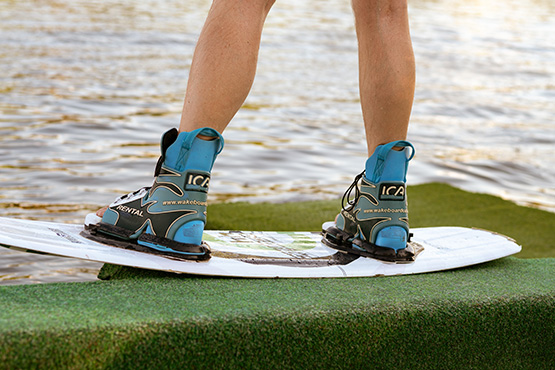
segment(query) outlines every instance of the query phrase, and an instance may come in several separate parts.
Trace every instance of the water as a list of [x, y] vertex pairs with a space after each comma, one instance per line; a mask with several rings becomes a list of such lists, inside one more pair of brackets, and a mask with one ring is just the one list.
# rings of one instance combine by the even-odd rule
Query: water
[[[151, 183], [161, 132], [177, 125], [193, 49], [210, 2], [206, 0], [188, 1], [27, 1], [0, 1], [0, 216], [79, 223], [85, 214], [111, 201], [115, 197]], [[492, 193], [522, 204], [555, 211], [555, 123], [555, 4], [548, 0], [469, 1], [415, 0], [410, 5], [411, 26], [417, 62], [417, 89], [409, 137], [418, 149], [409, 172], [409, 183], [447, 182], [467, 190]], [[227, 146], [214, 167], [210, 201], [289, 201], [339, 197], [366, 160], [358, 94], [356, 42], [348, 0], [279, 0], [270, 13], [263, 37], [258, 72], [251, 95], [224, 135]], [[0, 284], [94, 280], [99, 264], [0, 250]]]

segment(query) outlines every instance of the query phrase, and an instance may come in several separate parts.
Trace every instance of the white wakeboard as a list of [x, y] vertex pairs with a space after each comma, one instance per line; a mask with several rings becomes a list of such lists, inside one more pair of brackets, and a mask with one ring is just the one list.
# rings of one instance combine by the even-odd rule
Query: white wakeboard
[[[320, 233], [314, 232], [209, 231], [204, 231], [204, 240], [212, 250], [212, 257], [207, 261], [198, 262], [182, 260], [120, 248], [93, 241], [82, 235], [84, 229], [82, 225], [66, 224], [5, 218], [0, 218], [0, 246], [27, 252], [46, 254], [147, 269], [200, 275], [259, 278], [313, 278], [385, 276], [413, 274], [453, 269], [490, 261], [517, 253], [522, 249], [512, 239], [489, 231], [457, 227], [439, 227], [411, 229], [413, 246], [421, 251], [413, 263], [389, 263], [339, 252], [322, 244]], [[0, 261], [0, 273], [3, 266]]]

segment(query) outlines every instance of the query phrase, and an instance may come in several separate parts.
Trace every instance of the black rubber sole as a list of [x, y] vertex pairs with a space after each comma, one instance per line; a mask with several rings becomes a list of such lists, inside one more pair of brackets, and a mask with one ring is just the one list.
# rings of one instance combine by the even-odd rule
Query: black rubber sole
[[[117, 226], [101, 223], [87, 226], [81, 235], [91, 240], [119, 248], [133, 250], [141, 252], [170, 258], [189, 261], [205, 261], [211, 258], [211, 251], [209, 246], [204, 242], [200, 245], [182, 243], [169, 239], [149, 234], [141, 234], [138, 239], [131, 239], [132, 232]], [[174, 251], [162, 251], [138, 243], [139, 239], [142, 242], [157, 245]]]
[[[398, 263], [407, 263], [414, 262], [419, 252], [411, 242], [409, 234], [409, 242], [406, 248], [397, 251], [391, 248], [381, 247], [371, 243], [358, 239], [353, 238], [353, 236], [336, 227], [332, 226], [326, 230], [322, 230], [322, 243], [327, 246], [344, 252], [375, 259], [385, 262]], [[358, 248], [353, 248], [354, 243]]]

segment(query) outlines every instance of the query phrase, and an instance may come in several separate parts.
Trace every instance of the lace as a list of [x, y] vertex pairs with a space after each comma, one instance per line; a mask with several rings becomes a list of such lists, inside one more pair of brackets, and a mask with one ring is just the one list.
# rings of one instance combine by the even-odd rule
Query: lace
[[115, 203], [131, 198], [141, 193], [145, 193], [149, 191], [151, 187], [143, 187], [135, 191], [119, 197], [113, 202]]
[[[348, 212], [352, 210], [355, 206], [360, 196], [360, 189], [358, 185], [359, 182], [364, 175], [366, 171], [362, 171], [361, 173], [357, 175], [352, 183], [344, 194], [342, 198], [342, 209]], [[351, 194], [354, 189], [355, 193], [353, 200], [351, 198]]]

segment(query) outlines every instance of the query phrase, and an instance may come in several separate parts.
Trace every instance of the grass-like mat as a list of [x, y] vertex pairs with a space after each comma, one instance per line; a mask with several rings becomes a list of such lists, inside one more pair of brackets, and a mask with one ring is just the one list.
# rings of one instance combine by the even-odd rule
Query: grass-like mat
[[172, 276], [97, 282], [0, 287], [0, 368], [179, 368], [300, 368], [399, 368], [428, 369], [441, 368], [542, 369], [553, 365], [555, 342], [555, 259], [530, 260], [508, 258], [470, 268], [440, 273], [382, 278], [324, 279], [317, 280], [184, 278]]
[[[473, 267], [438, 273], [398, 277], [303, 280], [215, 279], [106, 267], [102, 273], [113, 281], [0, 287], [0, 369], [39, 368], [253, 368], [405, 368], [424, 369], [447, 368], [553, 368], [555, 353], [555, 258], [521, 259], [511, 257]], [[455, 225], [482, 227], [511, 236], [524, 246], [523, 256], [553, 256], [554, 214], [517, 206], [491, 196], [470, 194], [444, 185], [426, 185], [409, 188], [411, 227]], [[332, 219], [339, 206], [336, 201], [262, 205], [235, 204], [209, 206], [210, 227], [224, 229], [318, 230], [322, 221]]]

